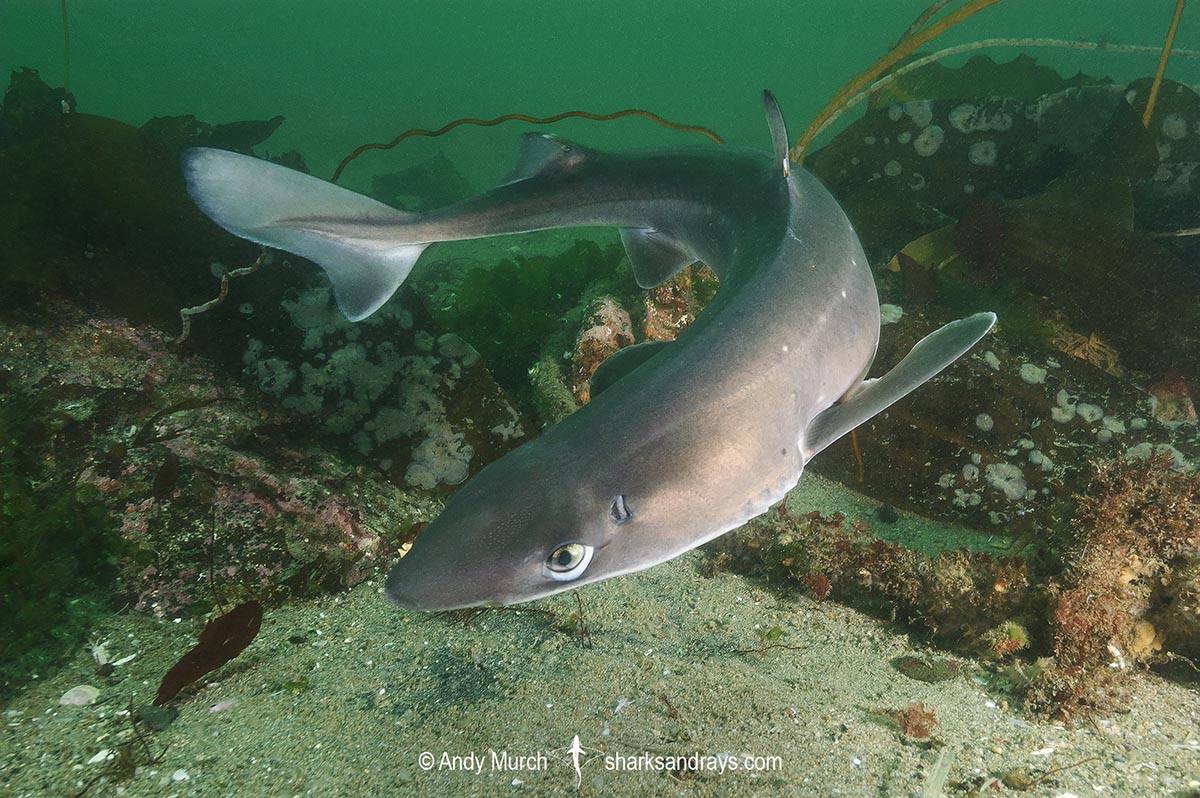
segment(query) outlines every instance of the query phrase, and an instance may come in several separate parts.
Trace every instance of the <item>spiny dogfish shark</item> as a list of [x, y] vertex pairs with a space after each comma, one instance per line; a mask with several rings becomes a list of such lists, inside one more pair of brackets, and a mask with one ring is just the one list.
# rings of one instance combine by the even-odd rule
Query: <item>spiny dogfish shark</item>
[[351, 321], [366, 318], [387, 301], [431, 243], [578, 226], [617, 226], [639, 286], [656, 287], [693, 262], [703, 261], [719, 276], [719, 289], [703, 313], [673, 342], [648, 342], [621, 349], [602, 363], [592, 379], [591, 401], [537, 438], [487, 466], [457, 492], [390, 573], [385, 588], [396, 604], [416, 611], [523, 602], [662, 563], [745, 523], [784, 498], [815, 454], [939, 373], [979, 341], [995, 324], [995, 314], [983, 312], [949, 324], [925, 337], [885, 376], [866, 380], [880, 335], [880, 306], [868, 261], [847, 216], [815, 176], [789, 163], [787, 131], [774, 96], [763, 93], [774, 152], [721, 146], [602, 153], [550, 135], [528, 133], [522, 140], [518, 166], [500, 186], [442, 209], [420, 214], [406, 213], [322, 180], [253, 157], [207, 148], [188, 149], [182, 162], [190, 196], [210, 218], [236, 236], [309, 258], [326, 271], [339, 307]]

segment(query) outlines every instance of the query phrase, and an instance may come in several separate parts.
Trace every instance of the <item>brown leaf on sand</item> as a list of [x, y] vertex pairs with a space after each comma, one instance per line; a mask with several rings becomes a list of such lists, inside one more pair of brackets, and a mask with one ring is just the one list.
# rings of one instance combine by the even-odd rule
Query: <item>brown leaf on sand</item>
[[201, 633], [196, 646], [191, 649], [167, 672], [159, 686], [154, 705], [161, 706], [173, 699], [184, 687], [236, 657], [251, 643], [260, 630], [263, 612], [261, 604], [253, 600], [240, 605], [229, 612], [210, 620]]

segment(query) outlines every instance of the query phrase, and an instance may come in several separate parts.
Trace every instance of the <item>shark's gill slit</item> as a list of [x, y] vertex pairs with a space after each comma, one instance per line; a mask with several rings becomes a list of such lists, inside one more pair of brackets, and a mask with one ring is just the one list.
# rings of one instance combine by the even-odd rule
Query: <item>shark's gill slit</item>
[[569, 542], [557, 546], [547, 559], [543, 569], [544, 575], [556, 581], [571, 581], [576, 579], [584, 573], [591, 561], [594, 551], [594, 547], [576, 542]]
[[626, 496], [622, 494], [615, 497], [608, 512], [613, 523], [620, 525], [628, 521], [632, 518], [632, 513], [628, 505]]

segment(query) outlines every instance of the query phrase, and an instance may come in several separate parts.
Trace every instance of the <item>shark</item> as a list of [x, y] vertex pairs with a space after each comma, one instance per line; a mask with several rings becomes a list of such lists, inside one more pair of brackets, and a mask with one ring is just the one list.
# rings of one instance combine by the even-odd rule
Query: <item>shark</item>
[[974, 346], [995, 325], [995, 314], [983, 311], [930, 332], [885, 375], [868, 380], [880, 337], [880, 303], [869, 263], [853, 227], [836, 200], [813, 174], [789, 162], [787, 129], [774, 96], [762, 93], [772, 150], [715, 145], [604, 152], [538, 132], [524, 134], [515, 170], [497, 188], [420, 215], [404, 212], [326, 181], [249, 156], [207, 148], [188, 149], [181, 160], [189, 194], [204, 213], [234, 235], [310, 259], [325, 270], [340, 310], [351, 320], [365, 319], [390, 298], [428, 246], [440, 242], [580, 226], [618, 227], [636, 281], [643, 289], [659, 285], [695, 261], [706, 263], [719, 277], [719, 289], [703, 312], [674, 341], [641, 343], [621, 349], [601, 363], [591, 381], [591, 401], [542, 434], [481, 469], [457, 491], [389, 573], [385, 591], [401, 608], [428, 611], [524, 602], [663, 563], [748, 522], [781, 500], [796, 485], [809, 461], [833, 442], [932, 378]]

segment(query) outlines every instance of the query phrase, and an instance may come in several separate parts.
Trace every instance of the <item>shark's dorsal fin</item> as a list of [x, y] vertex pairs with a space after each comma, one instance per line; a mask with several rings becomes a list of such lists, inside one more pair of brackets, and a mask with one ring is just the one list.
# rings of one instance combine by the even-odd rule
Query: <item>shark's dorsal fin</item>
[[768, 124], [772, 137], [775, 161], [781, 168], [785, 177], [790, 173], [789, 149], [790, 145], [785, 122], [780, 108], [773, 94], [768, 90], [763, 90], [763, 104]]
[[619, 232], [638, 284], [643, 289], [653, 288], [661, 284], [698, 259], [680, 242], [657, 230], [649, 228], [624, 228]]
[[808, 425], [802, 451], [806, 462], [840, 437], [885, 409], [933, 377], [967, 351], [989, 331], [996, 321], [994, 313], [981, 313], [950, 323], [921, 339], [907, 355], [890, 371], [878, 379], [865, 381], [847, 398], [817, 415]]
[[670, 342], [658, 341], [649, 341], [623, 348], [611, 355], [601, 363], [592, 376], [589, 385], [590, 397], [594, 398], [614, 383], [661, 351]]
[[503, 180], [502, 185], [510, 184], [529, 178], [553, 168], [559, 168], [568, 164], [572, 158], [584, 153], [587, 149], [566, 140], [547, 134], [528, 132], [521, 137], [517, 164]]

